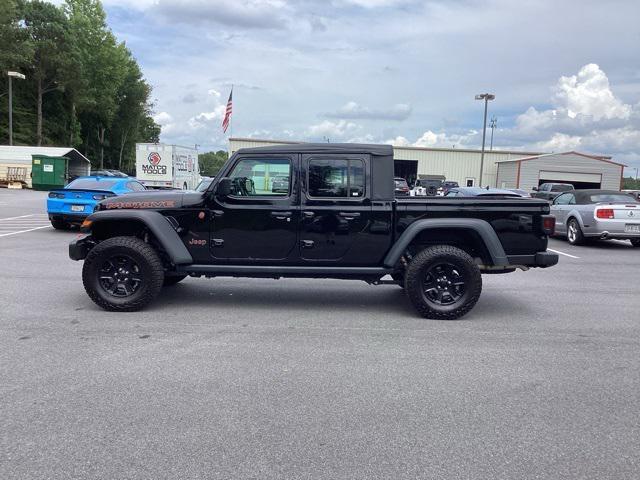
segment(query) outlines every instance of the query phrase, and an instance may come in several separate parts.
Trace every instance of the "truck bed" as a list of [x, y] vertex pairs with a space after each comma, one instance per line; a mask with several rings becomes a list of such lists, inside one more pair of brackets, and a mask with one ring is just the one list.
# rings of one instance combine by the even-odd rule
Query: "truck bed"
[[[396, 212], [395, 233], [398, 237], [411, 223], [423, 219], [450, 218], [478, 218], [489, 222], [496, 232], [507, 255], [524, 255], [547, 250], [547, 237], [544, 233], [542, 226], [542, 216], [550, 213], [549, 203], [545, 200], [529, 198], [499, 198], [457, 197], [405, 197], [396, 199]], [[435, 242], [436, 238], [426, 240]]]

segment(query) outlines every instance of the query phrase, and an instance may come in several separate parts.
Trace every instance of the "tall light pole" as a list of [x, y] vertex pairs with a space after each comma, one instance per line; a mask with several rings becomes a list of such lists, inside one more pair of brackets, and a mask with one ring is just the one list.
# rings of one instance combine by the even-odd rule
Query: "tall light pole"
[[483, 94], [479, 94], [475, 96], [475, 100], [484, 100], [485, 104], [484, 109], [484, 117], [483, 130], [482, 141], [481, 158], [479, 180], [478, 185], [482, 188], [482, 181], [484, 160], [485, 144], [486, 130], [488, 101], [495, 100], [495, 94], [485, 93]]
[[9, 145], [13, 145], [13, 136], [12, 107], [12, 78], [25, 79], [25, 75], [14, 71], [8, 71], [8, 86], [9, 108]]
[[490, 121], [491, 134], [490, 145], [490, 151], [492, 151], [493, 142], [494, 132], [495, 129], [497, 124], [497, 118], [494, 116], [493, 115]]

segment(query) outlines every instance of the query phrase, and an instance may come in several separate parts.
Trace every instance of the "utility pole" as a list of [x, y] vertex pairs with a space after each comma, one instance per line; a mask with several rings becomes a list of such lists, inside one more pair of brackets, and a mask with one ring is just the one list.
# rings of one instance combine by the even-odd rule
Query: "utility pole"
[[483, 127], [482, 144], [481, 155], [480, 170], [478, 186], [482, 188], [482, 181], [484, 161], [485, 145], [487, 118], [488, 101], [495, 99], [495, 94], [485, 93], [483, 94], [479, 94], [475, 96], [475, 100], [484, 100], [484, 120]]
[[8, 71], [8, 86], [9, 108], [9, 146], [13, 145], [13, 132], [12, 109], [13, 109], [12, 102], [12, 78], [26, 79], [25, 75], [17, 72], [12, 71]]
[[490, 145], [490, 151], [492, 151], [494, 134], [494, 130], [495, 130], [497, 123], [497, 118], [494, 116], [493, 115], [490, 121], [491, 134]]

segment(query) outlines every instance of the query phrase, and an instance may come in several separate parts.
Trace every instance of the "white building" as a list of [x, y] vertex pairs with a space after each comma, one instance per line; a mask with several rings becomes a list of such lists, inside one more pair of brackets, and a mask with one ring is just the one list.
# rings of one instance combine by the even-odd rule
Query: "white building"
[[[610, 157], [589, 155], [573, 152], [557, 154], [511, 150], [485, 150], [482, 181], [483, 186], [529, 189], [540, 184], [543, 180], [559, 182], [573, 183], [578, 187], [582, 185], [586, 186], [619, 189], [623, 165], [611, 161]], [[473, 149], [419, 147], [394, 147], [395, 175], [406, 179], [411, 185], [418, 175], [433, 175], [444, 176], [447, 180], [456, 181], [462, 186], [477, 186], [479, 181], [481, 157], [481, 151]], [[249, 138], [230, 138], [229, 143], [229, 155], [233, 154], [237, 149], [282, 144], [295, 144], [303, 142], [270, 140]]]
[[570, 151], [570, 152], [546, 154], [514, 159], [499, 160], [497, 172], [497, 186], [504, 188], [517, 188], [528, 190], [543, 183], [571, 183], [576, 188], [598, 188], [614, 190], [619, 190], [622, 184], [623, 172], [625, 165], [611, 161], [611, 157], [591, 155]]

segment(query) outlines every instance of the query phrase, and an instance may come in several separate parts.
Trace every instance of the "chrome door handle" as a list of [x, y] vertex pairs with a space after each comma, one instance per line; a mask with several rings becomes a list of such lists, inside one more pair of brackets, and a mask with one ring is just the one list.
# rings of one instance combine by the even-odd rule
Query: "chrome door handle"
[[356, 212], [340, 212], [338, 215], [348, 220], [351, 220], [360, 216], [360, 213]]

